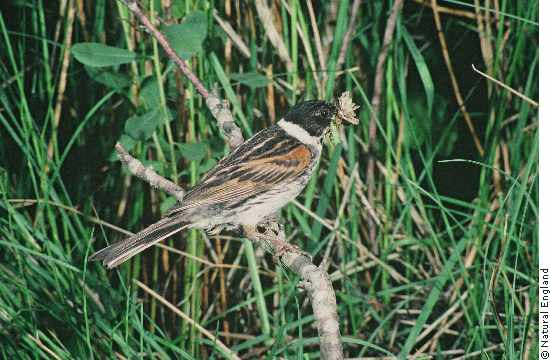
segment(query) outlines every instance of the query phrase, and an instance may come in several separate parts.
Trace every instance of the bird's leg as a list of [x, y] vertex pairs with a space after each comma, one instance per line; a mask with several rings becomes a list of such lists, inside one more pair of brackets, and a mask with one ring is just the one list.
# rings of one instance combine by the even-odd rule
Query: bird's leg
[[218, 224], [206, 229], [206, 234], [209, 236], [213, 236], [218, 235], [223, 231], [227, 231], [229, 232], [239, 230], [239, 226], [238, 225], [230, 224]]
[[[282, 230], [282, 225], [279, 224], [277, 215], [278, 214], [274, 213], [270, 215], [269, 215], [262, 220], [261, 222], [256, 225], [256, 231], [261, 233], [264, 234], [268, 232], [275, 234], [275, 236], [280, 236], [280, 234]], [[282, 237], [284, 238], [284, 233]]]
[[268, 235], [271, 245], [275, 248], [275, 252], [274, 257], [278, 259], [282, 257], [285, 253], [290, 252], [297, 253], [311, 258], [311, 255], [301, 249], [296, 245], [291, 244], [275, 236], [270, 236]]
[[215, 225], [211, 227], [207, 229], [206, 228], [206, 233], [208, 236], [212, 236], [219, 235], [224, 228], [224, 226], [222, 225]]

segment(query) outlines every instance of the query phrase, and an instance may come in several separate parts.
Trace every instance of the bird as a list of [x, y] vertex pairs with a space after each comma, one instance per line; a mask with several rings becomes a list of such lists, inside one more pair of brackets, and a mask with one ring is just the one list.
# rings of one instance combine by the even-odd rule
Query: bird
[[222, 226], [232, 227], [247, 226], [255, 227], [264, 220], [275, 215], [277, 211], [296, 198], [306, 186], [319, 162], [324, 140], [334, 117], [338, 112], [338, 107], [322, 100], [310, 100], [296, 104], [276, 123], [258, 132], [223, 158], [158, 221], [124, 240], [106, 247], [90, 256], [89, 261], [101, 261], [110, 269], [119, 265], [135, 255], [155, 244], [185, 229], [194, 228], [209, 230]]

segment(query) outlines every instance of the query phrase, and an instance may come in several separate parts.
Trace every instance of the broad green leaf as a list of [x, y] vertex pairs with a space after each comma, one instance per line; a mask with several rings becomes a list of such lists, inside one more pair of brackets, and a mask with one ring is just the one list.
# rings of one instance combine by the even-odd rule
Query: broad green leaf
[[171, 9], [173, 18], [179, 20], [179, 19], [184, 17], [187, 12], [186, 7], [186, 3], [183, 1], [173, 1], [171, 5]]
[[214, 167], [217, 163], [217, 161], [211, 158], [209, 158], [202, 162], [198, 168], [199, 173], [202, 174], [208, 171]]
[[182, 23], [168, 26], [163, 26], [162, 29], [176, 53], [185, 59], [190, 57], [193, 54], [201, 50], [202, 44], [206, 37], [207, 33], [207, 18], [205, 13], [201, 12], [193, 12], [186, 16]]
[[212, 137], [207, 140], [209, 149], [210, 150], [212, 154], [211, 158], [218, 158], [223, 157], [226, 153], [226, 144], [222, 137]]
[[218, 39], [223, 43], [225, 43], [227, 41], [228, 37], [226, 32], [220, 26], [216, 25], [214, 25], [210, 33], [210, 38], [214, 39]]
[[254, 72], [250, 72], [248, 73], [235, 73], [230, 75], [230, 78], [235, 81], [243, 84], [253, 89], [266, 86], [270, 83], [267, 77], [261, 74]]
[[177, 201], [176, 198], [169, 196], [170, 197], [166, 197], [161, 203], [160, 207], [161, 213], [165, 213], [175, 205]]
[[[129, 151], [133, 148], [137, 141], [133, 138], [125, 134], [122, 134], [119, 139], [118, 141], [125, 149]], [[118, 154], [114, 149], [111, 154], [108, 159], [108, 160], [112, 162], [119, 161]]]
[[187, 160], [192, 161], [197, 161], [203, 159], [207, 154], [208, 148], [206, 144], [202, 143], [192, 143], [190, 144], [185, 143], [181, 144], [177, 144], [181, 153]]
[[127, 135], [136, 140], [146, 140], [150, 138], [158, 126], [163, 123], [163, 112], [159, 108], [149, 111], [142, 115], [133, 116], [128, 119], [125, 124], [124, 131]]
[[100, 68], [88, 66], [85, 66], [85, 69], [90, 78], [114, 90], [118, 90], [126, 88], [130, 86], [132, 82], [130, 77], [128, 75], [116, 72], [107, 68]]
[[142, 161], [142, 162], [145, 167], [150, 167], [156, 172], [162, 175], [165, 173], [166, 162], [147, 160]]
[[158, 107], [160, 103], [160, 96], [159, 85], [157, 80], [155, 76], [150, 76], [145, 78], [141, 85], [140, 96], [145, 105], [147, 109], [153, 109]]
[[118, 141], [118, 142], [122, 144], [126, 150], [129, 150], [133, 148], [136, 143], [136, 140], [133, 138], [125, 134], [122, 134]]
[[84, 42], [75, 44], [71, 49], [71, 53], [77, 60], [85, 65], [93, 67], [100, 67], [111, 66], [129, 63], [135, 59], [136, 55], [135, 53], [125, 49], [109, 46], [99, 43]]

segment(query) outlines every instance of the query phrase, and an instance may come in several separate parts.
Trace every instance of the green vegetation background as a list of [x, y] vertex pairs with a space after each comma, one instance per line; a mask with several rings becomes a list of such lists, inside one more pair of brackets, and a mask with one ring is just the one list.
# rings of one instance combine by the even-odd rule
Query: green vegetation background
[[[337, 60], [350, 19], [352, 1], [315, 2], [313, 11], [327, 65], [323, 70], [315, 40], [315, 26], [306, 1], [270, 1], [274, 22], [290, 57], [288, 67], [274, 49], [257, 14], [255, 1], [143, 1], [146, 12], [169, 35], [174, 45], [210, 89], [217, 84], [247, 137], [277, 120], [296, 101], [324, 96], [329, 99], [349, 89], [360, 106], [360, 125], [344, 129], [341, 144], [326, 148], [319, 171], [297, 204], [291, 204], [281, 213], [290, 241], [311, 253], [318, 264], [325, 257], [336, 290], [346, 355], [355, 357], [415, 354], [416, 350], [440, 358], [536, 358], [537, 337], [538, 108], [473, 72], [471, 64], [534, 100], [538, 98], [538, 1], [483, 0], [476, 16], [475, 2], [441, 0], [442, 33], [448, 43], [450, 60], [485, 155], [480, 156], [460, 111], [445, 63], [430, 6], [407, 0], [397, 22], [385, 69], [377, 140], [366, 151], [376, 65], [393, 0], [361, 2], [350, 44], [340, 67]], [[135, 278], [154, 290], [244, 358], [318, 358], [316, 332], [310, 307], [296, 277], [272, 261], [270, 256], [257, 256], [248, 242], [227, 236], [207, 238], [200, 231], [185, 232], [166, 242], [170, 249], [155, 247], [112, 272], [85, 259], [91, 253], [157, 220], [174, 201], [128, 174], [113, 155], [114, 142], [121, 141], [133, 155], [163, 175], [189, 187], [227, 151], [222, 138], [202, 99], [119, 1], [64, 1], [17, 0], [1, 4], [0, 22], [0, 355], [4, 358], [223, 358], [227, 355], [189, 323], [136, 286]], [[248, 57], [234, 46], [214, 16], [230, 24], [249, 50]], [[368, 158], [376, 160], [375, 186], [369, 199], [366, 185]], [[368, 198], [378, 221], [374, 239], [369, 239]], [[123, 50], [114, 49], [78, 43], [100, 43]]]

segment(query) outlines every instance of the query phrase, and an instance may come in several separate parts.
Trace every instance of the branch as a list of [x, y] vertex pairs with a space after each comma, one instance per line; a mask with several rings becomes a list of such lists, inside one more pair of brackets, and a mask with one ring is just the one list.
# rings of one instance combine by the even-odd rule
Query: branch
[[[255, 229], [246, 229], [245, 235], [252, 240], [259, 240], [260, 245], [267, 248], [271, 247], [284, 265], [300, 276], [309, 285], [307, 290], [313, 309], [319, 334], [322, 359], [343, 359], [343, 351], [339, 329], [336, 297], [326, 270], [313, 264], [311, 258], [295, 247], [287, 243], [284, 236], [284, 231], [277, 231], [269, 230], [269, 234], [261, 234]], [[147, 29], [163, 48], [170, 59], [174, 61], [183, 74], [187, 77], [206, 101], [207, 106], [216, 120], [232, 150], [243, 142], [242, 132], [235, 123], [227, 101], [221, 99], [214, 93], [208, 91], [183, 60], [176, 53], [170, 45], [164, 35], [149, 21], [140, 8], [136, 0], [122, 0], [137, 18]], [[131, 173], [155, 187], [164, 191], [179, 199], [183, 196], [184, 190], [176, 184], [155, 173], [153, 169], [147, 168], [125, 150], [121, 144], [117, 143], [116, 148], [120, 159], [128, 168]], [[275, 222], [268, 223], [268, 229], [282, 229], [281, 225]]]
[[136, 0], [121, 0], [126, 4], [128, 8], [138, 19], [142, 24], [160, 44], [170, 59], [174, 61], [180, 70], [188, 79], [193, 85], [199, 93], [206, 101], [207, 106], [217, 121], [219, 127], [223, 132], [226, 139], [232, 149], [240, 145], [243, 141], [242, 133], [235, 123], [228, 105], [227, 101], [223, 101], [214, 93], [210, 93], [204, 85], [196, 76], [184, 61], [179, 57], [166, 38], [151, 22], [144, 14], [140, 8]]
[[128, 8], [148, 30], [159, 43], [165, 51], [169, 58], [173, 60], [179, 68], [192, 83], [196, 89], [205, 99], [210, 95], [207, 89], [186, 64], [176, 53], [169, 43], [165, 36], [154, 26], [141, 10], [136, 0], [122, 0]]
[[316, 320], [319, 335], [321, 359], [343, 359], [343, 350], [339, 328], [336, 298], [331, 281], [324, 267], [314, 265], [308, 255], [301, 251], [296, 251], [286, 242], [283, 229], [281, 225], [274, 226], [271, 224], [266, 233], [260, 233], [256, 231], [249, 232], [245, 227], [244, 231], [248, 238], [260, 244], [265, 250], [271, 250], [265, 246], [268, 244], [271, 245], [278, 256], [280, 261], [288, 268], [300, 276], [306, 286], [307, 293], [312, 305], [313, 313]]
[[146, 167], [138, 160], [128, 153], [128, 152], [120, 143], [116, 143], [115, 149], [121, 162], [127, 167], [130, 173], [148, 183], [154, 188], [163, 190], [173, 196], [179, 201], [181, 201], [185, 192], [181, 187], [169, 180], [161, 176], [154, 171], [152, 167]]
[[[339, 328], [336, 298], [329, 276], [323, 267], [314, 265], [309, 255], [286, 242], [282, 225], [275, 222], [270, 222], [264, 226], [268, 230], [264, 233], [258, 232], [256, 228], [243, 227], [246, 237], [267, 251], [274, 252], [284, 266], [296, 273], [307, 285], [306, 289], [312, 305], [314, 316], [316, 320], [320, 341], [321, 359], [334, 360], [343, 359], [343, 350]], [[121, 145], [117, 143], [116, 148], [121, 162], [125, 164], [133, 175], [147, 182], [152, 186], [168, 193], [180, 200], [185, 192], [181, 187], [156, 173], [151, 167], [146, 167], [138, 160], [130, 155]]]

